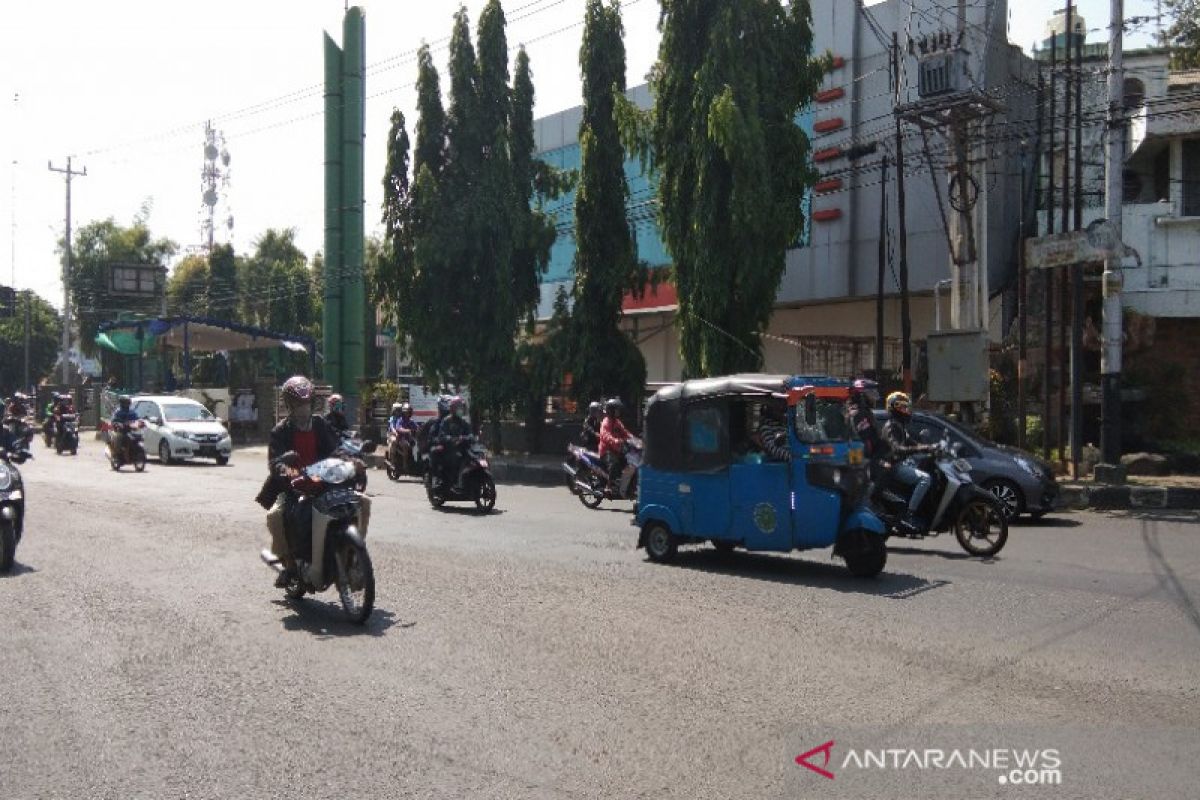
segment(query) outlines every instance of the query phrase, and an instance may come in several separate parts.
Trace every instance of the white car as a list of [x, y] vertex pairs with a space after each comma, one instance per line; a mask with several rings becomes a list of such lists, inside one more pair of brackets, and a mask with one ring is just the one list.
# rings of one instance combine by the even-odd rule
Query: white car
[[214, 458], [218, 465], [226, 465], [231, 457], [232, 445], [230, 434], [222, 422], [200, 403], [192, 399], [173, 396], [138, 396], [133, 399], [132, 407], [139, 419], [145, 421], [144, 442], [147, 453], [156, 453], [163, 464], [196, 457]]

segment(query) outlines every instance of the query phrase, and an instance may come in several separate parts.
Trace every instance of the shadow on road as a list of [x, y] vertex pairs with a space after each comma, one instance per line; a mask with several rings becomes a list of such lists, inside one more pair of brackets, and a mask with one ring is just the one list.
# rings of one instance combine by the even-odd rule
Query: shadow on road
[[1083, 522], [1079, 519], [1075, 517], [1064, 517], [1060, 516], [1052, 517], [1047, 516], [1040, 519], [1034, 519], [1030, 517], [1023, 517], [1016, 521], [1010, 523], [1010, 527], [1033, 528], [1045, 528], [1056, 529], [1073, 528], [1082, 526]]
[[434, 509], [440, 513], [452, 514], [461, 516], [484, 517], [506, 514], [507, 513], [504, 509], [496, 508], [486, 512], [480, 510], [472, 505], [464, 505], [456, 506], [447, 504]]
[[364, 636], [382, 637], [392, 627], [408, 628], [415, 626], [416, 622], [401, 623], [397, 621], [394, 612], [376, 607], [365, 625], [357, 625], [346, 620], [340, 605], [307, 598], [299, 601], [276, 599], [275, 604], [293, 611], [292, 615], [282, 619], [283, 628], [289, 631], [306, 632], [321, 639]]
[[680, 568], [776, 583], [830, 589], [847, 593], [871, 595], [893, 599], [904, 599], [948, 585], [948, 581], [941, 580], [931, 581], [908, 574], [885, 570], [875, 579], [862, 579], [853, 577], [841, 562], [822, 564], [769, 554], [738, 552], [723, 554], [713, 550], [679, 551], [671, 566]]
[[29, 565], [19, 562], [15, 562], [8, 572], [0, 573], [0, 578], [11, 578], [20, 576], [29, 573], [34, 573], [39, 570]]
[[1196, 599], [1190, 595], [1162, 550], [1157, 522], [1150, 520], [1143, 520], [1141, 528], [1141, 536], [1146, 549], [1152, 573], [1165, 594], [1171, 599], [1195, 629], [1200, 633], [1200, 610], [1197, 606]]
[[963, 551], [927, 549], [909, 546], [888, 546], [888, 552], [897, 554], [936, 557], [949, 560], [974, 561], [986, 564], [995, 564], [1000, 563], [1001, 559], [995, 558], [983, 558], [971, 555]]

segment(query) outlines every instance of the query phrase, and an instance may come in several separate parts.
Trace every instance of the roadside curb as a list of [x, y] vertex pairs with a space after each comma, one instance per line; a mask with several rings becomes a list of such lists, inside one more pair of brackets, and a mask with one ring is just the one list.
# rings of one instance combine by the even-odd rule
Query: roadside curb
[[1065, 484], [1060, 487], [1060, 507], [1073, 510], [1108, 510], [1149, 509], [1200, 510], [1200, 489], [1193, 488], [1131, 485], [1113, 486], [1086, 484]]

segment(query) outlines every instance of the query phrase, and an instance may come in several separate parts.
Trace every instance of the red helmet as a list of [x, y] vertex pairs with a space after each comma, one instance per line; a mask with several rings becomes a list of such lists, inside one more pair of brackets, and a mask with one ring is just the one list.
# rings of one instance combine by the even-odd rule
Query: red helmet
[[461, 396], [457, 395], [449, 399], [448, 407], [449, 413], [453, 414], [457, 410], [465, 408], [465, 401]]
[[312, 400], [314, 388], [312, 382], [305, 377], [297, 375], [287, 380], [283, 385], [281, 391], [285, 404], [290, 408]]

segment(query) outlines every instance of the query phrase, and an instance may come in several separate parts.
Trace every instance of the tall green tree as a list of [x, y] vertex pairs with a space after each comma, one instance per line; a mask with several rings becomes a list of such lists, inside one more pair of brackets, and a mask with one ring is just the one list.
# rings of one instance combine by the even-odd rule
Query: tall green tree
[[[159, 294], [136, 296], [112, 291], [112, 267], [142, 265], [165, 271], [168, 261], [177, 252], [177, 245], [168, 239], [155, 239], [147, 226], [146, 214], [142, 213], [129, 228], [119, 225], [112, 218], [89, 223], [78, 230], [73, 238], [72, 270], [68, 280], [75, 317], [80, 331], [80, 348], [89, 356], [96, 352], [95, 338], [99, 324], [130, 314], [156, 315], [161, 309], [163, 286], [159, 288]], [[60, 252], [65, 253], [65, 243], [60, 242]]]
[[15, 316], [8, 318], [0, 318], [0, 394], [6, 397], [18, 389], [29, 389], [24, 385], [25, 349], [25, 319], [27, 306], [30, 314], [30, 380], [35, 384], [52, 371], [57, 361], [62, 327], [61, 317], [51, 304], [34, 292], [18, 292], [16, 300]]
[[580, 59], [584, 96], [583, 117], [580, 125], [581, 169], [575, 204], [576, 242], [574, 289], [572, 371], [576, 396], [582, 399], [619, 395], [636, 404], [642, 397], [647, 365], [639, 349], [619, 328], [623, 297], [627, 291], [641, 292], [647, 271], [637, 258], [636, 239], [626, 216], [628, 189], [625, 173], [626, 156], [616, 117], [616, 100], [626, 89], [626, 64], [621, 11], [618, 0], [606, 5], [602, 0], [588, 0]]
[[188, 255], [177, 264], [169, 277], [167, 285], [168, 311], [173, 314], [183, 314], [197, 316], [206, 316], [209, 312], [209, 294], [211, 283], [210, 265], [207, 258], [199, 255]]
[[[208, 290], [208, 313], [217, 319], [236, 320], [236, 312], [238, 292], [237, 281], [237, 258], [232, 245], [224, 244], [213, 248], [208, 258], [209, 273]], [[316, 297], [321, 298], [320, 292], [316, 292]]]
[[370, 293], [375, 304], [382, 308], [386, 325], [397, 327], [403, 297], [407, 296], [407, 283], [411, 282], [413, 251], [412, 196], [409, 175], [410, 143], [406, 128], [404, 115], [398, 110], [393, 110], [387, 143], [387, 162], [383, 181], [384, 195], [382, 213], [384, 236], [378, 257], [368, 271]]
[[796, 0], [786, 5], [780, 0], [662, 0], [660, 51], [654, 74], [655, 109], [652, 130], [653, 157], [659, 179], [660, 218], [665, 243], [673, 261], [680, 302], [681, 354], [686, 375], [695, 377], [758, 369], [763, 361], [760, 335], [766, 327], [785, 265], [786, 250], [800, 235], [804, 222], [801, 200], [817, 176], [808, 165], [810, 142], [795, 121], [798, 112], [812, 99], [829, 64], [826, 57], [814, 58], [809, 0]]
[[1166, 0], [1165, 4], [1173, 22], [1165, 33], [1166, 42], [1172, 49], [1172, 65], [1179, 69], [1193, 69], [1200, 68], [1200, 0]]
[[306, 256], [295, 243], [295, 229], [269, 229], [254, 242], [254, 253], [238, 262], [239, 314], [241, 322], [283, 333], [316, 335], [320, 324], [319, 309], [315, 300], [315, 281]]

